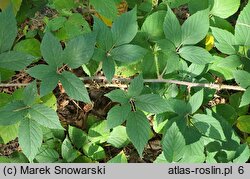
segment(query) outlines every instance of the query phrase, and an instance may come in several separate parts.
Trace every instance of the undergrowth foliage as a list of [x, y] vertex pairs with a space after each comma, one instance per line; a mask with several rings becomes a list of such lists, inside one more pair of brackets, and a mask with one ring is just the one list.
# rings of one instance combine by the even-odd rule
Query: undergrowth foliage
[[[154, 1], [108, 0], [83, 2], [71, 0], [55, 0], [41, 1], [31, 0], [32, 6], [27, 5], [28, 0], [23, 0], [0, 5], [0, 72], [0, 143], [5, 144], [17, 138], [20, 146], [20, 151], [8, 156], [0, 156], [0, 162], [93, 162], [97, 161], [115, 163], [127, 162], [129, 159], [123, 149], [132, 144], [141, 158], [146, 157], [144, 151], [149, 141], [161, 140], [161, 152], [153, 162], [219, 163], [224, 162], [248, 162], [250, 154], [250, 116], [249, 112], [250, 96], [250, 3], [241, 4], [239, 0], [215, 1], [203, 0], [164, 0]], [[57, 112], [57, 96], [52, 92], [60, 89], [61, 94], [65, 92], [72, 101], [94, 106], [84, 80], [75, 73], [78, 68], [91, 78], [99, 78], [95, 75], [103, 74], [109, 83], [117, 87], [104, 95], [115, 104], [107, 113], [106, 119], [98, 120], [94, 116], [85, 118], [87, 126], [84, 130], [71, 125], [62, 125]], [[239, 86], [240, 92], [236, 91], [196, 87], [191, 83], [217, 83], [221, 85]], [[10, 83], [14, 74], [24, 73], [32, 77], [32, 81], [24, 87], [18, 83], [13, 89]], [[105, 150], [108, 145], [120, 151], [112, 159]], [[42, 25], [24, 24], [25, 19], [37, 17]], [[114, 76], [126, 84], [127, 88], [119, 88], [119, 84], [114, 84]], [[162, 83], [163, 78], [176, 80], [176, 84]], [[215, 96], [219, 96], [225, 101], [215, 105]], [[37, 16], [37, 11], [44, 13]]]

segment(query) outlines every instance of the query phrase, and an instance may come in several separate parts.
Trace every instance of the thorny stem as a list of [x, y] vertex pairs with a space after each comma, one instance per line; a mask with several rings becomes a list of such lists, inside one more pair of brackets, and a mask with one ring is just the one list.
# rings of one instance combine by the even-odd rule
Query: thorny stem
[[[241, 91], [245, 91], [245, 89], [239, 86], [228, 85], [209, 83], [196, 83], [183, 81], [167, 79], [144, 79], [144, 82], [147, 83], [167, 83], [181, 85], [191, 87], [189, 88], [196, 87], [201, 87], [219, 90], [224, 90], [222, 89], [228, 90]], [[107, 77], [100, 76], [97, 76], [93, 77], [85, 77], [79, 78], [83, 81], [92, 80], [101, 80], [105, 82], [107, 82], [109, 81], [105, 78]], [[28, 84], [29, 83], [24, 84], [20, 83], [10, 84], [5, 84], [1, 83], [0, 86], [1, 87], [14, 87], [27, 86]], [[113, 78], [112, 81], [121, 82], [123, 83], [128, 82], [132, 80], [131, 78]], [[124, 85], [118, 84], [112, 84], [112, 87], [120, 87]], [[110, 86], [108, 83], [107, 86]], [[87, 84], [86, 86], [88, 86]]]

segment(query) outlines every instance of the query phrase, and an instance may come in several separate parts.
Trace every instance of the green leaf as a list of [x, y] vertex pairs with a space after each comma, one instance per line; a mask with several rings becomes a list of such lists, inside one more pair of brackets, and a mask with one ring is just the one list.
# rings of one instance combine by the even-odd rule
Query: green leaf
[[164, 0], [162, 1], [169, 4], [171, 8], [176, 8], [189, 2], [191, 0]]
[[204, 96], [204, 91], [203, 89], [197, 92], [192, 96], [191, 97], [188, 102], [190, 104], [191, 108], [191, 114], [195, 113], [200, 107], [202, 104]]
[[82, 81], [77, 77], [73, 74], [69, 72], [65, 71], [61, 74], [60, 79], [60, 80], [66, 92], [69, 96], [70, 97], [76, 100], [82, 101], [87, 103], [91, 103], [91, 101], [89, 97], [88, 92]]
[[205, 135], [210, 138], [215, 139], [223, 140], [225, 139], [225, 135], [224, 135], [222, 127], [219, 121], [216, 119], [214, 117], [203, 114], [197, 114], [193, 116], [192, 121], [192, 122], [195, 127], [201, 134]]
[[105, 50], [105, 51], [109, 51], [112, 47], [114, 43], [113, 44], [113, 39], [111, 31], [106, 25], [105, 23], [98, 18], [96, 17], [94, 17], [94, 28], [93, 26], [94, 32], [98, 33], [96, 38], [98, 46], [99, 47]]
[[185, 152], [185, 139], [180, 130], [175, 122], [171, 125], [171, 127], [167, 129], [162, 140], [162, 144], [164, 155], [168, 162], [176, 162], [182, 158]]
[[245, 144], [242, 144], [236, 149], [235, 158], [233, 161], [233, 163], [247, 163], [248, 159], [249, 161], [250, 152], [249, 145], [248, 147], [247, 143], [243, 143]]
[[188, 72], [191, 77], [196, 77], [202, 74], [206, 71], [206, 65], [201, 65], [193, 63], [188, 67], [187, 73]]
[[57, 109], [57, 99], [55, 95], [54, 96], [53, 92], [49, 93], [48, 95], [44, 96], [41, 98], [40, 99], [44, 105], [50, 108], [51, 108], [56, 111]]
[[198, 11], [206, 9], [209, 7], [209, 0], [189, 0], [188, 4], [189, 12], [192, 14], [196, 13]]
[[52, 129], [64, 129], [61, 125], [59, 121], [59, 119], [56, 112], [52, 109], [44, 105], [39, 104], [35, 104], [29, 109], [29, 113], [31, 117], [30, 118], [34, 120], [39, 124], [45, 127]]
[[88, 133], [89, 140], [94, 143], [103, 143], [107, 141], [110, 135], [110, 131], [107, 126], [107, 121], [105, 120], [98, 122], [92, 125], [89, 130]]
[[47, 32], [44, 36], [41, 45], [41, 52], [43, 56], [45, 61], [50, 65], [56, 69], [57, 68], [61, 66], [62, 66], [64, 59], [63, 54], [63, 50], [61, 45], [58, 39], [55, 37], [49, 32]]
[[42, 97], [52, 92], [53, 92], [53, 91], [56, 87], [58, 83], [59, 78], [60, 76], [55, 72], [53, 73], [48, 73], [49, 78], [47, 78], [43, 79], [43, 80], [40, 85], [40, 96]]
[[87, 141], [87, 134], [82, 130], [78, 128], [71, 126], [69, 126], [68, 131], [70, 140], [71, 140], [74, 145], [75, 146], [79, 149], [83, 147], [84, 143], [88, 142]]
[[246, 88], [250, 86], [250, 73], [246, 72], [248, 71], [241, 70], [237, 70], [233, 72], [233, 74], [235, 78], [235, 80], [241, 87]]
[[77, 68], [86, 63], [90, 60], [94, 52], [95, 40], [95, 34], [91, 34], [78, 36], [68, 42], [64, 51], [64, 55], [66, 60], [65, 63], [67, 63], [68, 66], [72, 68]]
[[0, 125], [2, 126], [11, 125], [15, 124], [21, 120], [26, 116], [28, 107], [22, 102], [20, 101], [15, 101], [6, 105], [2, 108], [0, 108]]
[[122, 90], [120, 89], [115, 89], [117, 90], [112, 90], [112, 91], [104, 95], [107, 97], [111, 99], [112, 101], [122, 103], [120, 104], [124, 104], [129, 103], [129, 98], [126, 93]]
[[237, 120], [237, 126], [239, 130], [243, 132], [250, 133], [250, 115], [242, 115], [244, 116], [240, 116]]
[[112, 59], [117, 61], [124, 62], [134, 62], [138, 60], [141, 60], [147, 52], [146, 49], [145, 49], [141, 47], [136, 45], [126, 44], [127, 45], [122, 45], [111, 50], [110, 54]]
[[128, 89], [128, 96], [132, 97], [140, 95], [144, 87], [144, 83], [142, 75], [141, 74], [139, 75], [132, 80]]
[[74, 163], [92, 163], [96, 161], [92, 161], [92, 159], [84, 155], [80, 155], [80, 156], [76, 158], [73, 162]]
[[[163, 25], [165, 37], [169, 40], [177, 47], [181, 44], [182, 38], [182, 33], [181, 26], [178, 19], [177, 18], [171, 9], [168, 6], [168, 10], [164, 20], [164, 25]], [[155, 29], [158, 26], [154, 26]]]
[[40, 96], [44, 96], [48, 94], [54, 90], [59, 80], [60, 76], [53, 67], [52, 67], [48, 65], [37, 65], [27, 70], [27, 71], [31, 76], [40, 80], [42, 80], [41, 84], [40, 85]]
[[0, 54], [0, 66], [1, 68], [5, 68], [9, 70], [18, 71], [24, 68], [30, 64], [34, 59], [34, 57], [30, 55], [26, 54], [22, 52], [13, 51], [9, 51]]
[[134, 9], [128, 12], [123, 14], [117, 18], [115, 20], [113, 24], [111, 29], [113, 38], [114, 45], [117, 46], [131, 42], [132, 40], [135, 36], [138, 30], [137, 19], [137, 11], [135, 7]]
[[240, 104], [239, 108], [240, 107], [242, 107], [247, 105], [250, 104], [250, 87], [248, 87], [245, 92], [244, 91]]
[[168, 162], [165, 157], [163, 151], [155, 160], [153, 163], [168, 163]]
[[232, 15], [237, 12], [237, 11], [240, 6], [240, 0], [214, 0], [213, 2], [213, 6], [210, 12], [211, 14], [225, 19], [226, 18], [230, 17]]
[[235, 27], [235, 32], [236, 44], [239, 45], [249, 46], [250, 44], [250, 29], [250, 4], [249, 2], [241, 12], [237, 20]]
[[58, 16], [60, 17], [56, 17], [48, 21], [48, 24], [47, 22], [45, 30], [46, 32], [49, 31], [56, 31], [63, 27], [65, 22], [67, 21], [67, 18], [66, 17]]
[[228, 104], [219, 104], [217, 105], [212, 108], [213, 112], [214, 112], [218, 115], [222, 116], [226, 121], [233, 125], [238, 116], [235, 109], [230, 105]]
[[[155, 12], [148, 16], [143, 23], [142, 28], [141, 26], [141, 31], [146, 33], [150, 40], [158, 40], [164, 37], [163, 26], [164, 17], [166, 16], [166, 12], [161, 10], [156, 12]], [[155, 28], [156, 27], [158, 28]]]
[[204, 141], [202, 140], [200, 140], [198, 141], [185, 146], [184, 149], [185, 147], [185, 152], [181, 161], [179, 162], [186, 163], [204, 163], [206, 157], [204, 153]]
[[15, 75], [15, 71], [10, 70], [3, 68], [0, 67], [0, 82], [8, 81], [12, 78], [11, 77]]
[[211, 27], [215, 27], [226, 30], [227, 31], [232, 33], [233, 35], [235, 31], [233, 26], [228, 20], [220, 18], [221, 17], [214, 16], [210, 18], [210, 27], [213, 26]]
[[106, 162], [109, 163], [128, 163], [125, 153], [122, 151], [114, 157], [108, 161]]
[[129, 139], [126, 132], [126, 127], [122, 126], [118, 126], [114, 128], [110, 134], [109, 139], [108, 137], [107, 143], [111, 144], [113, 147], [118, 148], [122, 148], [126, 146], [129, 142]]
[[27, 70], [27, 73], [31, 76], [37, 79], [42, 80], [48, 78], [48, 73], [52, 73], [51, 72], [55, 73], [56, 69], [52, 68], [50, 67], [52, 66], [44, 65], [37, 65], [33, 67], [32, 67]]
[[200, 47], [194, 46], [183, 46], [179, 51], [180, 56], [186, 60], [193, 63], [203, 65], [205, 65], [212, 62], [210, 61], [213, 61], [213, 56], [206, 50]]
[[125, 105], [118, 106], [120, 105], [115, 106], [112, 108], [111, 109], [108, 113], [107, 118], [107, 125], [109, 129], [110, 129], [122, 124], [128, 117], [128, 115], [131, 110], [131, 108], [129, 104], [125, 104]]
[[140, 96], [136, 97], [135, 98], [135, 104], [136, 108], [138, 108], [144, 111], [152, 113], [157, 114], [165, 112], [169, 110], [169, 108], [168, 104], [163, 98], [156, 94], [147, 94], [143, 95]]
[[236, 54], [236, 50], [234, 46], [235, 44], [235, 38], [233, 34], [225, 30], [219, 28], [213, 27], [211, 27], [213, 35], [214, 36], [216, 40], [215, 45], [217, 49], [223, 53], [230, 55], [235, 54]]
[[19, 125], [17, 122], [17, 124], [5, 126], [0, 126], [0, 136], [4, 143], [6, 144], [12, 140], [14, 140], [18, 135], [18, 129]]
[[142, 66], [141, 61], [138, 61], [134, 63], [125, 64], [127, 63], [122, 63], [118, 62], [118, 65], [120, 66], [116, 66], [115, 75], [116, 76], [121, 76], [125, 78], [131, 78], [129, 77], [133, 76], [139, 72], [141, 72], [141, 68]]
[[19, 42], [14, 46], [14, 50], [17, 51], [29, 54], [35, 57], [41, 57], [40, 47], [40, 43], [37, 39], [33, 38], [29, 39], [26, 39]]
[[0, 103], [0, 108], [4, 106], [10, 102], [12, 98], [13, 97], [9, 94], [5, 93], [1, 92], [3, 93], [0, 93], [0, 100], [1, 98]]
[[36, 82], [34, 81], [31, 83], [26, 87], [25, 88], [23, 94], [24, 97], [23, 98], [24, 104], [29, 105], [33, 104], [38, 95], [37, 94], [37, 89]]
[[29, 160], [31, 162], [32, 162], [38, 152], [38, 151], [41, 146], [43, 137], [43, 133], [41, 128], [39, 124], [35, 121], [28, 118], [25, 118], [25, 119], [21, 121], [19, 128], [18, 137], [20, 146], [23, 152]]
[[[62, 27], [59, 23], [60, 26], [56, 27], [59, 28], [55, 33], [54, 31], [55, 36], [59, 38], [60, 40], [65, 41], [69, 40], [78, 36], [84, 34], [91, 32], [91, 30], [88, 23], [83, 17], [80, 13], [72, 13], [69, 18], [64, 22], [63, 22]], [[64, 21], [63, 19], [61, 20]]]
[[150, 125], [148, 120], [144, 113], [140, 111], [136, 111], [134, 112], [130, 112], [127, 120], [126, 127], [126, 131], [129, 138], [135, 147], [141, 158], [144, 148], [146, 145], [150, 137]]
[[117, 16], [117, 12], [118, 14], [115, 2], [112, 0], [101, 0], [103, 1], [90, 0], [90, 4], [93, 5], [96, 11], [103, 16], [111, 20], [114, 20]]
[[176, 48], [173, 43], [174, 42], [169, 41], [171, 40], [165, 39], [160, 39], [162, 40], [158, 40], [156, 43], [160, 48], [160, 49], [164, 54], [169, 55], [173, 53], [177, 54], [176, 53]]
[[102, 65], [102, 69], [106, 78], [107, 78], [107, 80], [111, 82], [115, 73], [115, 63], [113, 59], [109, 57], [108, 57], [104, 59]]
[[58, 161], [60, 156], [59, 155], [57, 151], [53, 149], [49, 148], [45, 148], [45, 147], [42, 149], [40, 149], [38, 154], [37, 154], [35, 159], [40, 163], [53, 163]]
[[242, 63], [239, 56], [237, 55], [232, 55], [230, 56], [225, 57], [227, 58], [217, 57], [219, 56], [214, 56], [214, 60], [211, 66], [209, 67], [211, 71], [218, 76], [223, 78], [227, 80], [233, 79], [234, 77], [233, 73], [236, 69], [242, 65]]
[[250, 106], [247, 105], [243, 107], [239, 107], [240, 104], [242, 99], [242, 93], [240, 92], [239, 92], [232, 94], [229, 98], [229, 102], [231, 106], [235, 109], [238, 115], [239, 116], [247, 114], [248, 110], [248, 107]]
[[63, 142], [61, 148], [61, 152], [63, 159], [64, 159], [68, 162], [72, 162], [73, 161], [79, 156], [80, 156], [80, 152], [73, 148], [73, 147], [69, 139], [68, 140], [68, 136]]
[[11, 7], [10, 5], [9, 7], [2, 12], [0, 12], [0, 49], [0, 54], [6, 51], [10, 50], [13, 44], [17, 34], [17, 25], [16, 21], [15, 16]]
[[185, 45], [189, 44], [192, 45], [197, 43], [201, 41], [206, 35], [209, 29], [209, 23], [208, 10], [202, 10], [204, 11], [199, 11], [193, 15], [191, 16], [183, 23], [182, 28], [182, 42], [181, 44]]
[[96, 144], [90, 143], [89, 143], [85, 145], [84, 144], [83, 151], [85, 154], [86, 155], [90, 157], [95, 160], [101, 160], [105, 158], [106, 157], [105, 150], [103, 149], [104, 148]]
[[66, 11], [70, 11], [70, 10], [77, 7], [77, 5], [75, 1], [73, 0], [53, 0], [53, 4], [52, 5], [55, 9], [61, 13], [67, 13], [65, 14], [69, 13]]

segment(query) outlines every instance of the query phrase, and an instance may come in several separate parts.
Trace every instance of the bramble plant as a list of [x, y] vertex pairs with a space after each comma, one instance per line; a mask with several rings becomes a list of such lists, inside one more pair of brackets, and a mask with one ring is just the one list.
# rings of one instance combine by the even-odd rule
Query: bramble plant
[[[134, 149], [140, 158], [146, 160], [146, 149], [152, 141], [160, 141], [160, 148], [150, 162], [161, 163], [181, 162], [190, 163], [243, 163], [249, 161], [250, 153], [250, 116], [249, 112], [250, 92], [250, 3], [246, 1], [234, 0], [223, 1], [219, 0], [148, 0], [144, 1], [120, 0], [85, 1], [63, 0], [30, 0], [0, 2], [0, 74], [0, 144], [4, 145], [18, 138], [20, 149], [9, 156], [0, 156], [0, 162], [76, 162], [80, 163], [91, 162], [126, 163], [131, 161], [127, 149]], [[66, 108], [71, 103], [78, 108], [68, 115], [73, 121], [72, 113], [76, 113], [80, 117], [75, 120], [82, 122], [80, 126], [66, 121], [59, 111]], [[101, 90], [103, 85], [106, 90], [101, 108], [104, 114], [100, 115], [95, 111], [98, 105], [93, 98], [95, 90]], [[66, 104], [61, 103], [62, 98]], [[107, 100], [109, 104], [103, 104]]]

